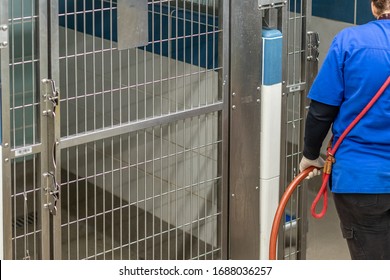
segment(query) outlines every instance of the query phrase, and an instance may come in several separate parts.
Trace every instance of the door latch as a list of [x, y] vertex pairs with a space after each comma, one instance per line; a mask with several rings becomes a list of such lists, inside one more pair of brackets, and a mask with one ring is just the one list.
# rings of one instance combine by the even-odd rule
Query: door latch
[[319, 45], [320, 43], [319, 36], [318, 32], [309, 31], [308, 33], [307, 31], [308, 47], [308, 53], [307, 60], [311, 62], [318, 62], [319, 60]]
[[58, 105], [59, 101], [59, 92], [54, 81], [51, 79], [43, 79], [42, 82], [43, 85], [46, 86], [44, 97], [46, 101], [46, 106], [43, 111], [43, 115], [47, 116], [51, 116], [55, 117], [56, 115], [56, 109]]
[[60, 187], [56, 179], [54, 174], [51, 172], [46, 172], [42, 174], [45, 179], [46, 183], [45, 192], [46, 190], [46, 198], [47, 196], [46, 202], [43, 207], [50, 209], [49, 210], [52, 215], [56, 215], [57, 213], [57, 203], [59, 199], [60, 191]]

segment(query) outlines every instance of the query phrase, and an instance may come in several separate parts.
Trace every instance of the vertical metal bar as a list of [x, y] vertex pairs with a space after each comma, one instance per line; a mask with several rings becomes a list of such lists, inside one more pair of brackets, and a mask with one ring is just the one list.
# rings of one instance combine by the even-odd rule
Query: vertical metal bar
[[84, 29], [83, 38], [83, 48], [84, 56], [83, 54], [84, 83], [84, 128], [83, 132], [87, 132], [88, 130], [88, 124], [89, 122], [87, 113], [89, 108], [88, 105], [88, 97], [87, 99], [88, 92], [88, 88], [87, 86], [89, 82], [87, 78], [87, 70], [89, 66], [87, 63], [87, 36], [86, 32], [87, 28], [87, 11], [86, 0], [83, 0], [83, 31]]
[[168, 187], [167, 191], [168, 203], [167, 209], [168, 215], [168, 244], [167, 248], [168, 252], [168, 260], [170, 260], [174, 257], [171, 256], [171, 246], [172, 248], [171, 240], [171, 236], [172, 232], [171, 228], [173, 223], [172, 220], [172, 201], [171, 196], [173, 191], [172, 188], [174, 185], [172, 181], [171, 174], [172, 173], [171, 168], [172, 164], [171, 163], [172, 154], [171, 150], [172, 142], [172, 124], [167, 125], [168, 135], [168, 154], [167, 158], [168, 170], [168, 183], [167, 181]]
[[[182, 136], [183, 140], [183, 192], [183, 205], [187, 205], [187, 198], [188, 188], [187, 181], [188, 183], [187, 174], [187, 148], [186, 127], [186, 120], [183, 120]], [[188, 219], [186, 215], [186, 211], [184, 211], [183, 216], [183, 259], [187, 258], [187, 251], [185, 250], [188, 250], [186, 246], [187, 242], [186, 243], [187, 228], [186, 224]]]
[[[221, 178], [219, 182], [214, 183], [212, 195], [212, 201], [214, 202], [215, 191], [214, 190], [217, 185], [217, 211], [221, 211], [223, 215], [218, 215], [217, 220], [217, 229], [216, 244], [221, 246], [221, 258], [226, 259], [230, 257], [228, 235], [229, 230], [228, 215], [229, 208], [228, 205], [230, 195], [229, 194], [229, 138], [230, 100], [229, 96], [230, 80], [230, 44], [229, 46], [231, 32], [230, 27], [230, 1], [218, 0], [219, 26], [223, 30], [218, 35], [218, 62], [213, 61], [213, 66], [217, 64], [223, 68], [218, 73], [218, 100], [222, 100], [224, 105], [223, 111], [217, 114], [217, 119], [218, 129], [217, 139], [222, 141], [222, 145], [218, 145], [218, 157], [217, 176]], [[215, 8], [216, 0], [213, 0], [213, 14], [216, 15]], [[213, 35], [213, 54], [216, 49], [215, 45], [214, 34]], [[215, 254], [212, 255], [214, 260]], [[215, 26], [212, 27], [216, 30]]]
[[[73, 0], [74, 10], [74, 23], [73, 38], [74, 42], [73, 43], [74, 67], [72, 70], [72, 75], [73, 73], [75, 91], [74, 96], [74, 101], [72, 105], [71, 112], [72, 116], [74, 113], [75, 117], [75, 129], [73, 133], [73, 134], [77, 134], [80, 130], [79, 126], [81, 122], [81, 120], [79, 120], [79, 94], [80, 96], [79, 87], [79, 78], [78, 80], [79, 72], [79, 67], [78, 58], [79, 60], [78, 51], [78, 35], [77, 29], [78, 23], [77, 4], [78, 0]], [[71, 74], [68, 71], [67, 75]], [[69, 120], [68, 118], [68, 122], [69, 124]]]
[[[137, 258], [139, 258], [140, 254], [140, 246], [139, 242], [140, 236], [140, 221], [139, 216], [140, 218], [140, 213], [139, 209], [140, 207], [139, 203], [140, 199], [139, 194], [140, 194], [139, 187], [139, 161], [139, 132], [137, 132], [136, 135], [136, 183], [136, 229], [137, 234], [136, 232], [137, 245], [136, 243], [137, 251]], [[138, 106], [138, 101], [137, 104]]]
[[115, 188], [114, 181], [114, 174], [115, 176], [114, 169], [114, 137], [111, 137], [110, 141], [111, 155], [111, 182], [111, 191], [110, 189], [111, 195], [111, 206], [110, 210], [111, 214], [111, 260], [115, 259], [114, 252], [115, 244], [114, 245], [115, 238], [115, 234], [114, 236], [115, 230], [114, 218], [115, 210], [114, 212], [115, 207], [114, 202], [114, 193], [115, 191], [114, 186]]
[[[33, 106], [32, 129], [33, 133], [32, 142], [34, 144], [36, 144], [37, 140], [37, 134], [38, 130], [37, 129], [38, 125], [38, 121], [39, 115], [37, 117], [37, 113], [35, 109], [36, 105], [39, 100], [39, 95], [37, 94], [36, 93], [32, 101]], [[31, 44], [32, 48], [32, 59], [33, 63], [36, 59], [35, 50], [35, 42], [34, 40]], [[36, 30], [34, 27], [36, 24], [32, 18], [33, 23], [31, 24], [33, 25], [32, 30], [32, 38], [36, 38], [37, 35]], [[32, 81], [32, 86], [33, 92], [35, 88], [36, 89], [39, 82], [38, 80], [33, 78]], [[34, 1], [31, 1], [31, 11], [33, 11], [33, 15], [36, 10], [35, 3]], [[36, 70], [33, 64], [32, 71], [32, 77], [36, 77]]]
[[94, 220], [94, 245], [93, 243], [94, 249], [94, 258], [96, 261], [98, 252], [97, 249], [97, 222], [98, 224], [97, 216], [98, 212], [97, 211], [97, 202], [98, 204], [97, 197], [97, 158], [96, 154], [97, 152], [97, 148], [96, 141], [94, 141], [93, 144], [93, 177], [94, 197], [94, 216], [93, 214]]
[[[92, 4], [92, 36], [93, 34], [92, 43], [92, 69], [94, 74], [92, 75], [93, 93], [96, 93], [96, 75], [97, 71], [96, 69], [97, 65], [96, 60], [96, 41], [95, 37], [96, 31], [95, 22], [96, 24], [96, 19], [95, 12], [96, 14], [95, 5], [95, 1], [93, 1]], [[96, 118], [97, 114], [95, 111], [97, 107], [96, 100], [96, 94], [93, 94], [93, 100], [94, 104], [92, 113], [93, 117], [93, 130], [96, 130], [97, 128]], [[95, 228], [96, 226], [96, 219], [95, 221]], [[95, 245], [95, 249], [96, 251], [96, 247]], [[96, 257], [96, 253], [95, 251], [95, 255]], [[96, 145], [96, 143], [93, 144]]]
[[[66, 151], [66, 157], [67, 177], [66, 181], [67, 197], [67, 205], [69, 205], [70, 205], [70, 161], [70, 157], [69, 148], [67, 148]], [[68, 206], [67, 209], [67, 219], [66, 223], [67, 235], [67, 243], [66, 241], [67, 247], [67, 253], [66, 259], [70, 259], [71, 250], [71, 246], [70, 242], [71, 238], [70, 233], [71, 235], [70, 224], [70, 207]]]
[[[151, 231], [152, 237], [152, 255], [151, 260], [155, 260], [155, 244], [156, 230], [155, 225], [156, 221], [155, 202], [156, 198], [155, 187], [155, 163], [156, 159], [155, 148], [155, 129], [157, 128], [152, 128], [152, 136], [151, 134], [152, 140], [152, 144], [151, 142], [152, 148], [152, 169], [151, 173], [152, 179], [152, 208], [151, 212], [152, 216], [152, 233]], [[153, 73], [154, 71], [154, 65], [153, 67]]]
[[200, 176], [202, 169], [201, 171], [200, 159], [201, 155], [200, 151], [201, 139], [200, 137], [202, 132], [201, 127], [201, 118], [199, 115], [197, 120], [198, 132], [198, 141], [197, 146], [198, 144], [196, 155], [197, 153], [197, 172], [196, 187], [197, 191], [196, 196], [197, 203], [196, 207], [197, 215], [197, 255], [197, 259], [200, 259], [200, 239], [201, 241], [200, 230], [201, 225], [200, 222], [200, 194], [201, 196], [200, 189]]
[[[38, 246], [37, 241], [38, 237], [37, 226], [37, 214], [36, 216], [37, 210], [38, 201], [37, 203], [37, 197], [35, 194], [37, 187], [36, 183], [38, 176], [37, 172], [34, 172], [33, 175], [33, 212], [34, 216], [33, 221], [33, 241], [34, 239], [33, 245], [33, 249], [34, 255], [33, 257], [35, 260], [38, 259], [39, 254], [38, 253]], [[33, 163], [33, 170], [38, 170], [37, 167], [38, 164], [36, 162], [37, 158], [35, 157], [34, 156]]]
[[[208, 214], [209, 216], [208, 203], [208, 191], [209, 193], [208, 184], [209, 184], [208, 179], [208, 172], [211, 171], [212, 176], [211, 174], [210, 180], [214, 175], [212, 165], [210, 169], [210, 160], [212, 164], [212, 162], [213, 158], [208, 154], [209, 144], [213, 145], [213, 141], [216, 141], [208, 134], [209, 130], [209, 119], [210, 115], [209, 114], [205, 115], [205, 132], [204, 141], [205, 139], [204, 146], [204, 155], [206, 159], [205, 173], [203, 185], [204, 189], [204, 216], [204, 241], [205, 239], [204, 246], [205, 260], [209, 259], [208, 258], [207, 241], [208, 243], [208, 227], [209, 219]], [[211, 140], [208, 144], [208, 139], [210, 136]], [[211, 158], [211, 160], [206, 158], [209, 157]], [[211, 184], [211, 179], [210, 182]]]
[[[148, 198], [147, 191], [148, 187], [147, 182], [147, 148], [148, 150], [147, 141], [147, 131], [145, 128], [144, 133], [144, 161], [144, 187], [143, 185], [144, 191], [144, 206], [143, 204], [144, 210], [144, 237], [143, 235], [144, 241], [144, 259], [147, 260], [148, 258], [148, 247], [147, 245], [148, 241], [147, 222], [148, 208], [147, 204]], [[146, 104], [146, 99], [145, 102]]]
[[[281, 195], [283, 194], [286, 183], [289, 178], [287, 178], [288, 169], [288, 163], [286, 158], [288, 149], [287, 145], [288, 145], [288, 131], [288, 101], [289, 95], [287, 94], [288, 90], [287, 86], [289, 85], [290, 79], [290, 64], [289, 37], [294, 35], [290, 33], [290, 18], [289, 14], [291, 9], [291, 2], [287, 2], [287, 11], [289, 12], [283, 14], [282, 22], [284, 23], [282, 26], [283, 42], [282, 61], [287, 61], [287, 66], [284, 66], [282, 76], [283, 83], [282, 86], [283, 95], [282, 93], [282, 113], [281, 120], [282, 118], [281, 131], [281, 157], [280, 184], [283, 188], [280, 188]], [[284, 255], [284, 242], [279, 242], [278, 253], [279, 258]], [[284, 240], [285, 234], [281, 231], [279, 231], [279, 240]], [[290, 170], [291, 175], [292, 174], [293, 170]], [[293, 49], [292, 53], [295, 51]]]
[[[179, 247], [178, 242], [179, 237], [178, 233], [179, 227], [179, 222], [178, 215], [179, 217], [178, 206], [178, 189], [180, 186], [178, 180], [178, 128], [178, 122], [175, 122], [174, 127], [174, 132], [175, 140], [174, 138], [175, 152], [175, 169], [174, 167], [175, 175], [175, 179], [174, 177], [175, 183], [174, 182], [175, 188], [174, 192], [175, 202], [175, 231], [175, 247], [174, 245], [175, 251], [175, 260], [178, 260]], [[177, 103], [177, 101], [175, 98], [175, 102]]]
[[76, 218], [75, 216], [76, 222], [75, 220], [76, 228], [76, 259], [79, 260], [80, 258], [80, 200], [79, 196], [80, 190], [79, 181], [80, 183], [79, 177], [80, 179], [79, 170], [79, 146], [76, 146], [75, 149], [75, 177], [76, 175], [75, 182], [76, 180], [75, 185], [76, 199], [75, 204], [76, 202]]
[[[48, 68], [50, 72], [47, 76], [59, 84], [60, 80], [59, 59], [59, 37], [58, 14], [58, 1], [49, 1], [49, 2], [41, 0], [42, 4], [49, 5], [47, 18], [45, 18], [46, 24], [50, 26], [48, 34], [50, 33], [48, 45], [48, 49], [44, 50], [49, 54], [49, 61]], [[61, 185], [61, 151], [59, 147], [61, 128], [61, 113], [60, 111], [61, 103], [59, 100], [56, 108], [56, 112], [53, 135], [55, 145], [50, 151], [52, 162], [54, 157], [55, 167], [51, 162], [51, 168], [54, 168], [55, 177], [58, 184]], [[53, 218], [53, 258], [58, 260], [62, 258], [62, 248], [61, 225], [61, 196], [59, 196], [59, 200], [57, 202], [57, 214]]]
[[164, 126], [160, 125], [160, 149], [161, 153], [160, 158], [160, 171], [161, 175], [160, 184], [160, 214], [160, 241], [159, 239], [160, 245], [160, 260], [164, 259], [163, 258], [163, 218], [162, 220], [163, 214], [163, 188], [163, 150], [164, 152], [163, 145], [163, 127]]
[[[128, 179], [127, 177], [128, 183], [128, 187], [127, 185], [128, 191], [128, 241], [129, 246], [128, 250], [129, 258], [131, 261], [132, 257], [132, 253], [131, 249], [132, 245], [132, 241], [131, 237], [132, 237], [131, 231], [132, 225], [131, 206], [132, 208], [131, 185], [131, 139], [131, 135], [130, 132], [127, 136], [127, 147], [128, 155], [127, 159], [128, 163]], [[129, 78], [129, 82], [130, 84], [130, 80]]]
[[102, 185], [103, 197], [102, 201], [103, 205], [102, 209], [103, 225], [103, 251], [102, 249], [103, 256], [103, 260], [106, 260], [106, 251], [107, 253], [106, 245], [107, 241], [106, 240], [107, 233], [106, 232], [106, 217], [107, 213], [106, 204], [106, 173], [107, 175], [105, 157], [106, 153], [105, 149], [106, 143], [105, 139], [103, 139], [102, 142], [102, 161], [103, 169], [102, 167], [103, 177], [102, 175], [103, 180]]
[[[49, 77], [49, 59], [48, 55], [49, 51], [49, 36], [48, 21], [49, 9], [48, 2], [43, 0], [39, 0], [39, 57], [40, 61], [39, 66], [39, 81]], [[42, 234], [42, 259], [48, 259], [52, 258], [50, 250], [51, 239], [50, 218], [50, 214], [47, 208], [44, 208], [43, 204], [46, 199], [46, 192], [44, 189], [43, 183], [46, 179], [40, 176], [41, 182], [41, 203], [42, 201], [41, 210]], [[43, 97], [45, 94], [45, 86], [41, 85], [41, 101], [40, 106], [41, 140], [43, 147], [48, 147], [49, 138], [53, 137], [54, 131], [48, 131], [49, 121], [50, 123], [49, 117], [43, 115], [42, 110], [45, 106], [45, 98]], [[51, 154], [49, 149], [43, 148], [41, 155], [41, 173], [50, 171], [49, 166], [51, 164]]]
[[25, 22], [26, 20], [24, 16], [24, 10], [25, 6], [24, 5], [24, 1], [22, 1], [21, 6], [22, 13], [21, 16], [22, 16], [21, 23], [21, 30], [23, 35], [22, 36], [21, 40], [22, 50], [21, 48], [22, 54], [21, 52], [22, 58], [22, 76], [23, 78], [21, 82], [22, 84], [22, 115], [22, 122], [23, 124], [21, 129], [22, 131], [22, 136], [23, 140], [22, 141], [24, 147], [26, 144], [26, 127], [25, 120], [26, 122], [25, 109], [25, 89], [26, 91], [25, 82], [25, 78], [26, 74], [25, 67], [26, 63], [25, 58], [25, 42], [24, 38], [25, 30]]
[[[109, 15], [110, 23], [109, 21], [110, 31], [110, 35], [109, 39], [110, 45], [110, 72], [109, 76], [110, 82], [110, 97], [111, 109], [110, 113], [111, 117], [111, 121], [110, 126], [114, 126], [114, 108], [113, 95], [114, 85], [113, 78], [114, 80], [113, 73], [113, 23], [113, 7], [112, 5], [113, 1], [111, 0], [110, 2], [109, 11]], [[121, 69], [118, 70], [121, 71]]]
[[[190, 215], [189, 219], [190, 227], [190, 253], [189, 257], [190, 259], [194, 258], [193, 247], [194, 247], [193, 243], [193, 239], [192, 237], [194, 236], [193, 229], [194, 225], [193, 218], [193, 207], [194, 209], [193, 202], [193, 195], [194, 169], [193, 163], [194, 153], [194, 145], [193, 140], [194, 142], [193, 136], [195, 135], [193, 131], [193, 118], [190, 118], [189, 122], [190, 124], [189, 132], [190, 136], [189, 147], [190, 156], [189, 158], [190, 162], [189, 181], [189, 185], [190, 201], [189, 205], [190, 209]], [[191, 97], [191, 107], [192, 105], [192, 96]], [[192, 94], [192, 89], [190, 89], [191, 93]]]
[[[200, 107], [202, 103], [201, 100], [201, 74], [202, 70], [201, 63], [202, 58], [201, 57], [201, 40], [202, 36], [201, 25], [201, 10], [200, 1], [198, 1], [198, 10], [197, 14], [198, 28], [198, 32], [197, 36], [198, 42], [198, 51], [196, 55], [197, 55], [198, 61], [198, 82], [197, 80], [198, 84], [197, 86], [198, 88], [198, 103], [197, 107]], [[207, 64], [205, 67], [205, 71], [207, 74]], [[206, 23], [207, 21], [207, 16], [206, 18]], [[207, 28], [206, 26], [206, 30], [207, 32]], [[205, 91], [206, 93], [206, 88]]]
[[[300, 118], [302, 119], [300, 132], [299, 136], [300, 152], [303, 150], [303, 146], [304, 132], [305, 122], [306, 106], [307, 102], [306, 95], [313, 81], [308, 78], [316, 73], [309, 73], [308, 61], [306, 60], [307, 54], [307, 49], [308, 47], [306, 34], [308, 30], [307, 30], [310, 23], [312, 10], [312, 0], [303, 0], [302, 3], [302, 13], [304, 13], [305, 17], [302, 24], [302, 46], [304, 51], [302, 55], [302, 78], [305, 79], [306, 86], [306, 90], [301, 92], [300, 113]], [[300, 248], [299, 249], [298, 259], [306, 259], [307, 239], [308, 226], [307, 205], [308, 189], [304, 184], [302, 189], [301, 187], [301, 196], [299, 208], [300, 210], [301, 221], [302, 221], [299, 225], [297, 233], [299, 241]], [[317, 71], [319, 69], [314, 69]]]
[[123, 238], [123, 221], [124, 223], [123, 214], [124, 209], [123, 202], [124, 198], [123, 197], [123, 188], [125, 187], [123, 183], [123, 162], [124, 164], [123, 157], [123, 148], [122, 146], [123, 140], [121, 135], [119, 138], [119, 210], [119, 224], [120, 222], [119, 229], [119, 233], [120, 259], [122, 260], [124, 259], [123, 252], [124, 245]]
[[[172, 56], [170, 46], [171, 46], [170, 42], [172, 35], [172, 29], [171, 22], [169, 17], [170, 11], [170, 0], [168, 3], [168, 27], [167, 25], [168, 30], [168, 34], [167, 38], [168, 42], [168, 56], [169, 60], [167, 60], [167, 72], [168, 92], [168, 108], [167, 112], [170, 113], [171, 111], [171, 104], [172, 100], [171, 93], [171, 69], [170, 65], [171, 61], [170, 60]], [[163, 42], [162, 31], [163, 26], [164, 25], [160, 24], [161, 44], [162, 46]], [[161, 8], [161, 10], [161, 22], [162, 20], [163, 13]], [[160, 6], [163, 2], [159, 2], [161, 3]]]
[[89, 175], [88, 172], [89, 168], [88, 155], [87, 157], [88, 150], [88, 146], [86, 143], [84, 146], [84, 156], [85, 170], [84, 187], [85, 189], [84, 193], [85, 197], [85, 209], [84, 207], [85, 215], [85, 246], [84, 251], [85, 249], [85, 256], [84, 254], [85, 259], [89, 259], [89, 249], [88, 251], [89, 245], [89, 221], [90, 223], [89, 214], [89, 210], [90, 204], [89, 206], [88, 191], [89, 187], [88, 186]]
[[[178, 34], [179, 30], [179, 26], [178, 19], [179, 21], [178, 14], [179, 4], [176, 0], [176, 4], [173, 10], [170, 14], [175, 21], [175, 32], [176, 38], [171, 38], [174, 40], [175, 46], [175, 51], [174, 55], [173, 53], [171, 54], [175, 56], [175, 75], [176, 73], [175, 82], [175, 96], [176, 106], [175, 111], [176, 113], [179, 109], [179, 105], [178, 88], [178, 77], [179, 73], [178, 68], [179, 70], [178, 63], [179, 59], [178, 54], [179, 43]], [[185, 108], [185, 102], [182, 107]], [[182, 236], [185, 236], [184, 232]], [[184, 246], [184, 240], [183, 242], [183, 248]], [[183, 253], [183, 259], [185, 255]]]
[[[10, 122], [10, 69], [9, 65], [10, 61], [9, 47], [0, 50], [0, 62], [1, 86], [2, 124], [1, 122], [2, 136], [1, 149], [0, 147], [2, 175], [1, 194], [0, 196], [2, 204], [1, 218], [1, 226], [2, 238], [1, 242], [3, 246], [3, 250], [0, 254], [1, 259], [13, 259], [12, 244], [12, 213], [11, 192], [11, 175], [10, 146], [11, 135]], [[0, 24], [10, 27], [8, 22], [9, 14], [9, 0], [0, 0]]]

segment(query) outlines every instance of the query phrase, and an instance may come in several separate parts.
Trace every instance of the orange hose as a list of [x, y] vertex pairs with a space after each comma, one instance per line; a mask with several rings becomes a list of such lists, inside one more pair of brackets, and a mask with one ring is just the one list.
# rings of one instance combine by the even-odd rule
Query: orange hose
[[290, 198], [294, 191], [301, 182], [301, 181], [305, 179], [308, 175], [315, 167], [311, 166], [300, 173], [294, 179], [288, 186], [285, 191], [281, 199], [275, 215], [272, 227], [271, 234], [269, 249], [269, 260], [276, 260], [276, 248], [279, 226], [287, 204]]

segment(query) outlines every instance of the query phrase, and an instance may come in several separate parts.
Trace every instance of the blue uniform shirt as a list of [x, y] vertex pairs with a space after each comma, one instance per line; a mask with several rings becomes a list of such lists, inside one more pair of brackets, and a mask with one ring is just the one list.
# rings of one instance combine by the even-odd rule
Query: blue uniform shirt
[[[344, 29], [334, 39], [321, 69], [317, 76], [309, 93], [308, 97], [319, 102], [335, 106], [340, 106], [340, 111], [333, 124], [334, 143], [347, 127], [373, 97], [390, 74], [390, 20], [377, 20], [363, 25]], [[338, 193], [390, 193], [390, 88], [387, 88], [379, 100], [347, 136], [341, 144], [335, 156], [337, 162], [333, 165], [332, 176], [332, 191]]]

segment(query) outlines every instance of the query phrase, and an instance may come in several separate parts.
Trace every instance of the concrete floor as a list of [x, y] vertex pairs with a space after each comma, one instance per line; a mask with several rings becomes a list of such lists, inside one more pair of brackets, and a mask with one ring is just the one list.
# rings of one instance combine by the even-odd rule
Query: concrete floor
[[326, 215], [321, 219], [316, 219], [310, 215], [310, 207], [317, 193], [318, 187], [310, 187], [313, 185], [318, 186], [322, 183], [317, 179], [313, 179], [313, 183], [309, 185], [308, 198], [308, 221], [309, 225], [307, 239], [307, 260], [351, 260], [346, 242], [343, 238], [340, 230], [339, 221], [331, 193], [328, 191], [328, 209]]

